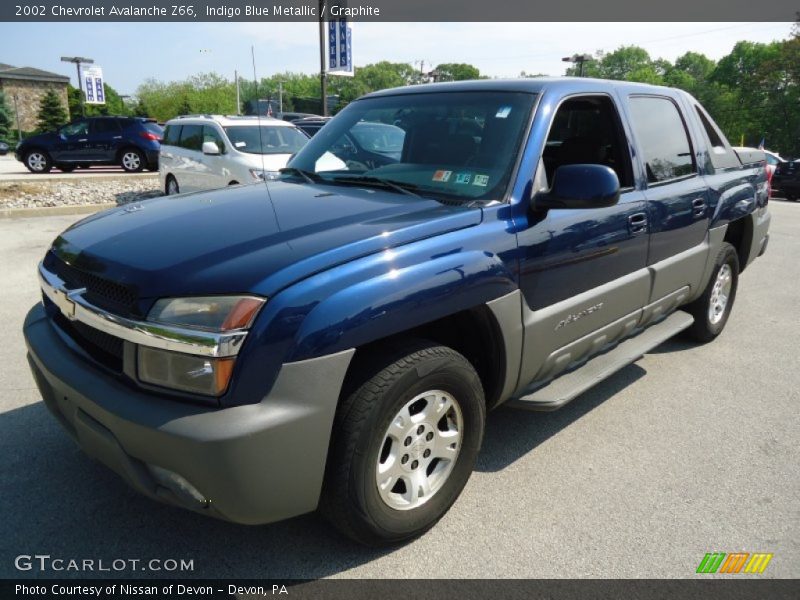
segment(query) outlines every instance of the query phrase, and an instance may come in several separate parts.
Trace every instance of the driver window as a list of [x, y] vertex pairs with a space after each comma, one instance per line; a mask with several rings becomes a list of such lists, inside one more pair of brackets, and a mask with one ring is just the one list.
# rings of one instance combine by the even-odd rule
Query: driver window
[[61, 128], [60, 133], [65, 136], [83, 136], [88, 135], [88, 121], [84, 120], [80, 120], [66, 125]]
[[562, 103], [554, 117], [544, 150], [542, 160], [548, 181], [552, 183], [555, 172], [559, 166], [577, 164], [598, 164], [608, 166], [616, 172], [621, 188], [632, 188], [634, 184], [630, 159], [629, 146], [615, 106], [608, 96], [586, 96], [567, 99]]

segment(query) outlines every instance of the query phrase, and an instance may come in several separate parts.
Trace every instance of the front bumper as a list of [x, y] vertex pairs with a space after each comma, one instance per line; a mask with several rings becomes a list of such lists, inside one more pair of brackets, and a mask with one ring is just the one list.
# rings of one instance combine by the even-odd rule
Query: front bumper
[[[29, 311], [24, 326], [30, 366], [46, 405], [86, 454], [113, 469], [138, 491], [152, 498], [237, 523], [262, 525], [315, 510], [318, 502], [338, 395], [354, 350], [304, 361], [284, 364], [270, 393], [259, 404], [217, 409], [178, 402], [131, 388], [94, 365], [70, 348], [48, 319], [40, 304]], [[199, 498], [164, 485], [147, 466], [160, 468], [179, 475], [199, 493]]]

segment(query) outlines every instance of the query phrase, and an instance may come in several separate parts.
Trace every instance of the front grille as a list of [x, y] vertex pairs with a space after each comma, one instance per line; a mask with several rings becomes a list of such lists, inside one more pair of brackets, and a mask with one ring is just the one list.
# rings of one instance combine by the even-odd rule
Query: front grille
[[94, 360], [112, 370], [121, 373], [123, 369], [123, 352], [124, 344], [123, 340], [76, 321], [71, 321], [58, 311], [53, 320], [58, 327], [67, 335]]
[[65, 285], [68, 289], [83, 288], [87, 290], [82, 296], [92, 304], [116, 314], [127, 316], [135, 313], [138, 294], [133, 286], [117, 283], [67, 264], [49, 251], [44, 260], [44, 267], [64, 281]]

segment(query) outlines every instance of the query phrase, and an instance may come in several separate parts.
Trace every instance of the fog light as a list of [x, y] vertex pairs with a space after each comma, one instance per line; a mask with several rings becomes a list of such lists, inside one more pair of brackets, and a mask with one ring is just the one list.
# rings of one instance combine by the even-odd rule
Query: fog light
[[215, 359], [155, 349], [144, 346], [138, 346], [138, 377], [143, 382], [188, 392], [214, 396], [222, 395], [226, 390], [233, 370], [234, 358]]
[[184, 502], [190, 504], [194, 503], [206, 507], [210, 501], [184, 478], [178, 474], [158, 466], [147, 464], [148, 469], [159, 484], [173, 492], [176, 496]]

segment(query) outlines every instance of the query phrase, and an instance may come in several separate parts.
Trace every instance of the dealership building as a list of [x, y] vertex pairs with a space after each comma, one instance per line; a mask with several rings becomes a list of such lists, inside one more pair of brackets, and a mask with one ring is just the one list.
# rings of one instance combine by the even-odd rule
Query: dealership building
[[7, 104], [11, 109], [13, 116], [13, 127], [17, 126], [16, 120], [18, 115], [21, 131], [32, 131], [36, 129], [37, 123], [37, 117], [42, 97], [50, 90], [55, 91], [68, 114], [68, 103], [67, 88], [70, 77], [30, 67], [15, 67], [11, 65], [0, 63], [0, 89], [4, 92]]

